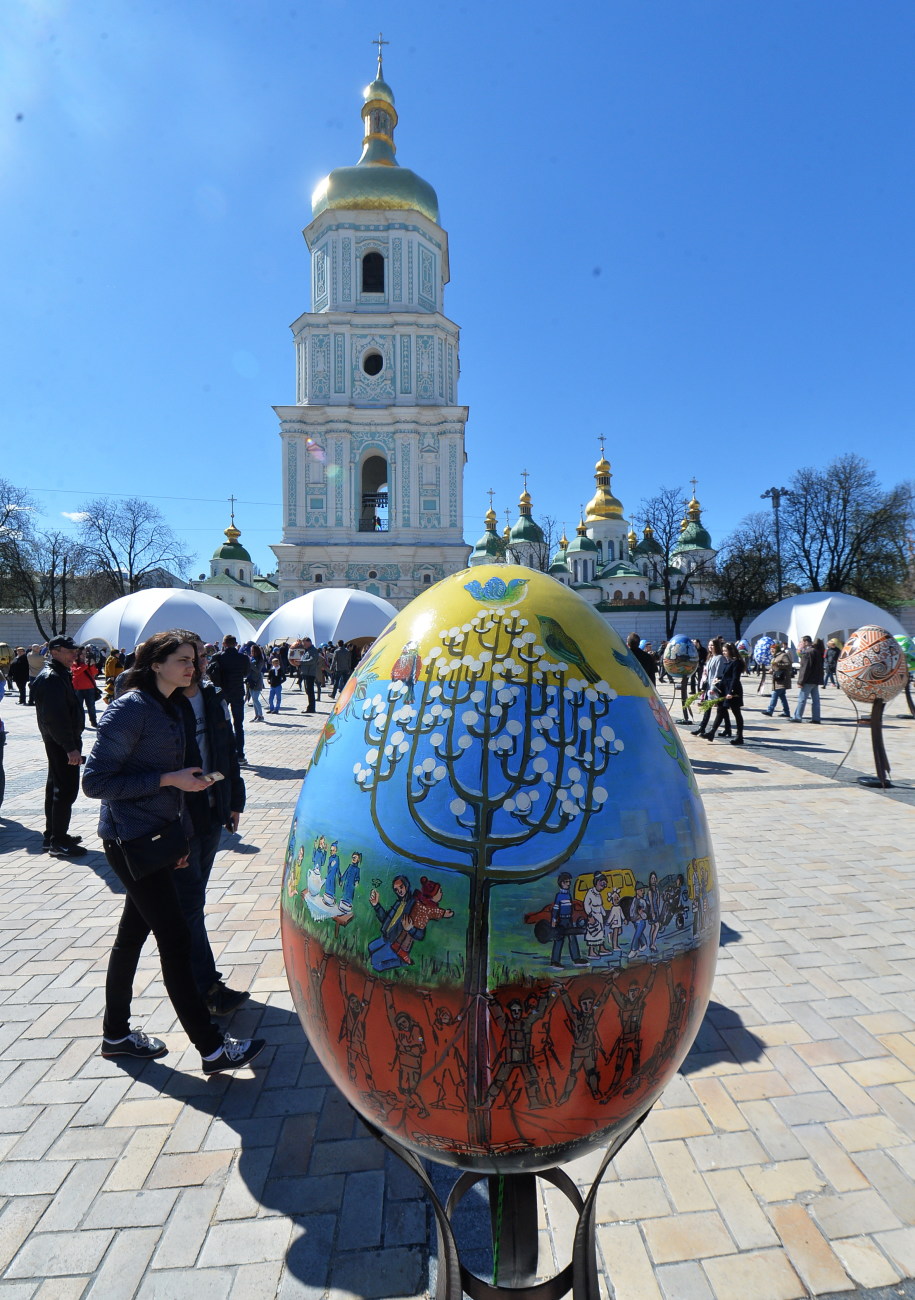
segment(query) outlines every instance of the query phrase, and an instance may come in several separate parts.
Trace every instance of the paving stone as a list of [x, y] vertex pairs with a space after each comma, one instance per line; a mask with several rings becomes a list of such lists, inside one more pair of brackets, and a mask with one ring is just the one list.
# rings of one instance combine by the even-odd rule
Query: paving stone
[[228, 1300], [235, 1280], [234, 1270], [225, 1268], [195, 1269], [146, 1272], [136, 1300]]
[[819, 1231], [802, 1205], [771, 1206], [768, 1212], [784, 1247], [796, 1270], [813, 1293], [838, 1292], [854, 1289], [854, 1283], [848, 1276], [827, 1241]]
[[42, 1216], [50, 1201], [49, 1196], [22, 1196], [9, 1201], [0, 1212], [0, 1273], [6, 1267]]
[[106, 1181], [112, 1166], [112, 1160], [84, 1160], [75, 1165], [51, 1202], [41, 1223], [41, 1231], [60, 1232], [77, 1229], [93, 1199]]
[[209, 1229], [200, 1256], [200, 1267], [204, 1268], [269, 1261], [284, 1252], [289, 1240], [291, 1229], [291, 1223], [282, 1217], [231, 1223], [217, 1223]]
[[819, 1196], [810, 1201], [810, 1207], [819, 1225], [828, 1237], [850, 1236], [860, 1232], [875, 1233], [900, 1227], [899, 1219], [873, 1188], [863, 1191], [831, 1196]]
[[689, 1262], [661, 1265], [656, 1271], [656, 1277], [666, 1300], [715, 1300], [711, 1287], [700, 1264]]
[[837, 1239], [832, 1242], [833, 1249], [843, 1265], [850, 1278], [860, 1286], [872, 1288], [890, 1286], [900, 1280], [900, 1273], [887, 1259], [886, 1255], [876, 1246], [871, 1238], [863, 1236]]
[[769, 1167], [755, 1166], [742, 1171], [751, 1188], [766, 1201], [775, 1202], [794, 1199], [801, 1192], [821, 1190], [824, 1185], [824, 1180], [809, 1160], [796, 1160], [780, 1163]]
[[740, 1249], [749, 1250], [778, 1244], [778, 1239], [770, 1223], [767, 1219], [741, 1171], [732, 1169], [706, 1172], [705, 1181], [715, 1199], [717, 1206], [728, 1229]]
[[645, 1248], [638, 1226], [633, 1224], [619, 1224], [598, 1227], [596, 1231], [598, 1247], [603, 1257], [605, 1270], [612, 1287], [615, 1300], [663, 1300], [659, 1286], [655, 1279], [651, 1260]]
[[680, 1211], [714, 1209], [714, 1200], [684, 1141], [657, 1143], [653, 1150], [654, 1157], [675, 1209]]
[[86, 1293], [90, 1300], [124, 1300], [133, 1295], [140, 1284], [159, 1236], [159, 1230], [154, 1228], [133, 1228], [121, 1230], [117, 1235], [104, 1259], [102, 1266]]
[[12, 1278], [35, 1277], [39, 1278], [65, 1276], [69, 1274], [91, 1273], [97, 1268], [114, 1235], [113, 1231], [92, 1231], [84, 1230], [79, 1232], [35, 1233], [31, 1235], [8, 1267], [7, 1276]]
[[210, 1228], [221, 1191], [220, 1187], [201, 1187], [182, 1190], [175, 1205], [175, 1210], [162, 1233], [152, 1264], [154, 1269], [173, 1269], [194, 1266], [206, 1236]]
[[603, 1181], [598, 1190], [595, 1211], [597, 1223], [636, 1221], [670, 1215], [672, 1207], [664, 1189], [663, 1181], [659, 1178], [649, 1179], [633, 1179], [608, 1183]]
[[103, 1192], [96, 1196], [83, 1221], [88, 1228], [114, 1228], [143, 1227], [161, 1225], [167, 1219], [179, 1195], [175, 1188], [164, 1190], [129, 1192]]
[[808, 1293], [784, 1252], [780, 1249], [760, 1252], [749, 1252], [721, 1259], [707, 1259], [702, 1266], [712, 1285], [717, 1300], [776, 1300], [802, 1300]]
[[696, 1259], [732, 1253], [736, 1251], [735, 1243], [728, 1232], [720, 1215], [716, 1211], [681, 1214], [647, 1221], [642, 1228], [653, 1260], [657, 1264]]

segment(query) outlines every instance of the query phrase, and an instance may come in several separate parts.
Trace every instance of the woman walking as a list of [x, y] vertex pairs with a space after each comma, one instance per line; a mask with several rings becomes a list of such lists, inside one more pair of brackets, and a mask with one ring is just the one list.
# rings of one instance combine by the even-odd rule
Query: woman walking
[[264, 674], [266, 667], [264, 652], [258, 644], [252, 644], [249, 653], [251, 664], [247, 674], [246, 681], [248, 692], [254, 711], [254, 722], [264, 722], [264, 715], [262, 703], [262, 693], [264, 689]]
[[153, 1059], [168, 1053], [165, 1043], [129, 1026], [134, 977], [143, 945], [151, 931], [156, 939], [166, 991], [182, 1027], [201, 1055], [204, 1074], [236, 1069], [251, 1062], [265, 1046], [265, 1039], [236, 1039], [219, 1031], [196, 987], [191, 962], [191, 941], [172, 873], [186, 865], [187, 843], [175, 849], [176, 859], [146, 870], [141, 863], [155, 848], [153, 837], [181, 839], [180, 828], [184, 828], [183, 791], [196, 792], [210, 788], [199, 767], [185, 767], [185, 730], [180, 709], [184, 707], [183, 689], [191, 684], [197, 670], [197, 649], [176, 632], [155, 633], [140, 647], [120, 695], [105, 711], [84, 774], [84, 794], [102, 800], [99, 830], [107, 860], [126, 891], [126, 900], [107, 970], [101, 1055]]
[[98, 668], [88, 660], [85, 648], [81, 647], [78, 651], [76, 659], [71, 668], [71, 675], [75, 691], [83, 710], [83, 717], [88, 712], [88, 726], [93, 729], [97, 728], [96, 701], [98, 692], [95, 683], [98, 673]]
[[736, 736], [731, 741], [732, 745], [740, 746], [744, 745], [742, 712], [743, 694], [741, 679], [744, 668], [742, 659], [734, 643], [725, 643], [723, 652], [726, 662], [724, 672], [718, 679], [718, 704], [714, 723], [709, 734], [705, 737], [709, 742], [713, 741], [719, 725], [723, 722], [727, 723], [728, 712], [733, 713], [736, 731]]

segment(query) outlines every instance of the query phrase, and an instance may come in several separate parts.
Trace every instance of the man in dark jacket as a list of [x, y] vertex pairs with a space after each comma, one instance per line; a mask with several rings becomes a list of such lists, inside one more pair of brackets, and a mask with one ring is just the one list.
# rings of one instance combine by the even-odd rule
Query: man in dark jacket
[[638, 633], [634, 632], [627, 637], [627, 645], [642, 667], [652, 684], [656, 684], [657, 663], [653, 655], [642, 649]]
[[219, 687], [226, 702], [230, 708], [234, 730], [236, 752], [239, 763], [245, 763], [244, 708], [247, 675], [251, 666], [251, 660], [237, 649], [237, 639], [228, 633], [223, 639], [223, 649], [209, 661], [208, 674], [212, 682]]
[[216, 966], [205, 923], [206, 890], [223, 829], [235, 833], [245, 805], [246, 793], [236, 753], [232, 724], [220, 690], [209, 681], [202, 680], [208, 669], [206, 645], [197, 640], [198, 672], [192, 685], [184, 690], [185, 706], [182, 711], [186, 737], [185, 762], [191, 766], [199, 765], [204, 773], [221, 773], [223, 778], [215, 782], [209, 790], [185, 795], [185, 806], [192, 823], [187, 867], [174, 873], [175, 884], [191, 934], [191, 962], [197, 987], [211, 1014], [217, 1016], [228, 1015], [247, 999], [249, 993], [228, 988]]
[[26, 653], [24, 647], [17, 647], [16, 655], [8, 671], [8, 679], [11, 685], [17, 687], [19, 694], [18, 704], [27, 705], [26, 690], [29, 679], [29, 667]]
[[803, 636], [798, 648], [800, 665], [798, 670], [797, 683], [799, 688], [798, 697], [792, 721], [801, 723], [807, 700], [811, 700], [812, 714], [811, 721], [816, 724], [821, 723], [819, 689], [823, 682], [823, 673], [824, 657], [822, 643], [818, 641], [815, 646], [810, 636]]
[[319, 652], [309, 637], [303, 637], [301, 659], [299, 665], [299, 674], [307, 692], [308, 706], [303, 713], [314, 713], [316, 709], [316, 699], [315, 684], [318, 667]]
[[333, 653], [331, 664], [331, 671], [333, 678], [333, 686], [330, 698], [334, 698], [342, 690], [352, 671], [352, 652], [341, 638]]
[[83, 710], [73, 687], [70, 668], [75, 660], [78, 648], [69, 636], [56, 636], [48, 642], [49, 661], [34, 681], [32, 693], [37, 709], [37, 720], [48, 758], [48, 776], [46, 786], [44, 844], [54, 858], [79, 858], [88, 851], [68, 834], [72, 808], [79, 791], [83, 718]]

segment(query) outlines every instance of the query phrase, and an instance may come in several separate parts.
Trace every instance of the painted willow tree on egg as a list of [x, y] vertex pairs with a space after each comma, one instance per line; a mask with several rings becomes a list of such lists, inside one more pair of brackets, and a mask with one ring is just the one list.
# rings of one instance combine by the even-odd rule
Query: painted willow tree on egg
[[[468, 927], [464, 989], [477, 1011], [467, 1017], [471, 1138], [482, 1150], [488, 1142], [489, 1118], [481, 1103], [489, 1084], [486, 992], [491, 889], [498, 884], [535, 881], [556, 870], [577, 852], [590, 818], [600, 812], [608, 793], [599, 781], [624, 744], [604, 721], [617, 694], [585, 664], [580, 648], [550, 620], [542, 620], [538, 637], [518, 613], [501, 606], [479, 611], [468, 623], [444, 631], [421, 665], [416, 645], [408, 644], [394, 669], [391, 686], [367, 700], [362, 711], [367, 754], [354, 768], [356, 783], [370, 797], [373, 822], [385, 845], [400, 857], [428, 865], [428, 841], [439, 847], [436, 864], [464, 875], [469, 880], [469, 914], [477, 920]], [[577, 678], [570, 664], [586, 674]]]

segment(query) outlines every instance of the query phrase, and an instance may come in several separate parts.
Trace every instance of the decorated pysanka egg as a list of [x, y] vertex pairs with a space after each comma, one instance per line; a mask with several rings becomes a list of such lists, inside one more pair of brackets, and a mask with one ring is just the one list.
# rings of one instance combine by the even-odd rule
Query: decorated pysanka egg
[[908, 666], [902, 649], [890, 632], [876, 625], [867, 625], [854, 632], [845, 645], [838, 659], [836, 670], [839, 686], [852, 699], [862, 703], [888, 702], [904, 689], [908, 680]]
[[663, 665], [666, 672], [671, 676], [677, 678], [689, 677], [697, 670], [699, 663], [699, 652], [689, 637], [684, 634], [677, 634], [668, 641], [663, 652]]
[[423, 1156], [484, 1172], [546, 1168], [608, 1141], [649, 1107], [681, 1063], [702, 1021], [711, 988], [719, 933], [718, 889], [706, 820], [689, 762], [664, 706], [618, 635], [581, 597], [542, 573], [509, 564], [468, 569], [432, 587], [397, 615], [365, 655], [334, 706], [305, 778], [288, 839], [280, 910], [286, 967], [295, 1006], [319, 1058], [342, 1092], [365, 1117]]
[[772, 637], [764, 635], [757, 640], [753, 648], [753, 656], [756, 663], [762, 667], [767, 667], [771, 662], [773, 654], [773, 647], [775, 643]]

